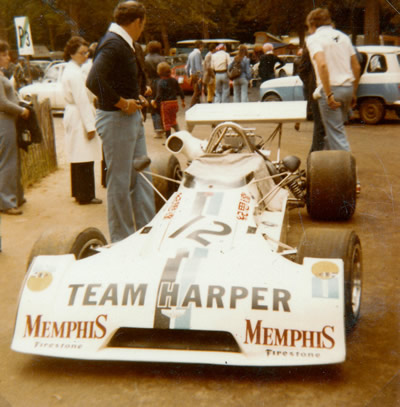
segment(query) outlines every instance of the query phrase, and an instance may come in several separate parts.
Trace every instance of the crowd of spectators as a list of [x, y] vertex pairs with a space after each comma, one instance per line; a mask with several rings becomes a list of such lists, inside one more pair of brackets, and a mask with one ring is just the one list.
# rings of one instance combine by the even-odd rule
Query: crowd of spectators
[[[173, 129], [178, 132], [177, 113], [179, 108], [178, 99], [182, 100], [181, 107], [185, 108], [184, 95], [176, 79], [171, 77], [171, 67], [162, 54], [162, 46], [157, 40], [147, 43], [146, 56], [137, 42], [144, 28], [146, 10], [140, 2], [126, 1], [118, 5], [114, 12], [114, 21], [102, 39], [91, 48], [82, 37], [71, 37], [65, 48], [65, 60], [69, 61], [64, 73], [62, 83], [67, 104], [64, 115], [65, 136], [69, 160], [71, 164], [71, 183], [72, 195], [80, 204], [101, 203], [95, 196], [93, 164], [102, 158], [102, 149], [106, 165], [107, 204], [108, 222], [112, 241], [121, 240], [149, 222], [155, 213], [153, 191], [138, 175], [133, 166], [134, 159], [147, 153], [143, 122], [149, 109], [157, 138], [168, 137]], [[343, 124], [357, 90], [359, 67], [354, 50], [347, 36], [333, 28], [327, 9], [315, 9], [306, 17], [310, 33], [298, 70], [305, 84], [308, 98], [312, 103], [315, 123], [314, 136], [311, 151], [322, 149], [337, 149], [350, 150]], [[269, 43], [255, 47], [251, 56], [246, 45], [241, 44], [235, 57], [230, 56], [224, 44], [211, 44], [204, 59], [202, 55], [203, 41], [197, 41], [187, 60], [186, 69], [193, 88], [190, 106], [203, 102], [212, 103], [228, 103], [230, 99], [230, 81], [233, 87], [233, 103], [248, 103], [248, 90], [254, 76], [253, 67], [257, 64], [261, 81], [274, 79], [276, 65], [283, 66], [284, 62], [275, 55], [273, 45]], [[2, 72], [0, 81], [0, 212], [11, 214], [21, 214], [20, 206], [25, 202], [20, 182], [19, 157], [15, 134], [15, 120], [17, 116], [27, 117], [29, 111], [19, 105], [15, 90], [28, 83], [25, 60], [20, 58], [13, 71], [14, 87], [8, 78], [10, 61], [7, 43], [0, 42], [0, 65]], [[318, 101], [311, 96], [315, 88], [321, 91]]]

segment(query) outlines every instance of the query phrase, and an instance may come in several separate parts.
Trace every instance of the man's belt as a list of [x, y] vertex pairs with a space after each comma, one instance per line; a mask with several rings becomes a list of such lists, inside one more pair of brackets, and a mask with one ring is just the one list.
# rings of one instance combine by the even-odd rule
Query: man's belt
[[217, 73], [225, 73], [228, 71], [226, 70], [223, 70], [219, 71], [214, 71]]

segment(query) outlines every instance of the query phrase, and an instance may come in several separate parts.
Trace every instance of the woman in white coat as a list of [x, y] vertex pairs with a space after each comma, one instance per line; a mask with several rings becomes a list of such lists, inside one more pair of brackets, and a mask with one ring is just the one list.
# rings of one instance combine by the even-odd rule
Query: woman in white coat
[[66, 105], [63, 122], [64, 126], [67, 158], [71, 164], [71, 189], [72, 195], [79, 204], [99, 204], [103, 202], [95, 196], [94, 161], [101, 160], [101, 141], [95, 130], [95, 109], [93, 103], [93, 98], [87, 89], [85, 83], [85, 77], [81, 67], [86, 62], [88, 55], [88, 44], [82, 37], [74, 36], [67, 43], [64, 50], [64, 59], [68, 62], [63, 73], [62, 79], [62, 83]]

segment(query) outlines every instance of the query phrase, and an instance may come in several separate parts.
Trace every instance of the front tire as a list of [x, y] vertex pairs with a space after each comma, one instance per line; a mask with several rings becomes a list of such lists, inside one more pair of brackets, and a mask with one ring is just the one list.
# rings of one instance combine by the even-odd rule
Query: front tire
[[351, 330], [356, 324], [360, 316], [362, 285], [362, 251], [359, 237], [354, 231], [343, 229], [331, 229], [309, 228], [304, 232], [298, 248], [297, 257], [297, 263], [302, 264], [305, 257], [324, 258], [338, 258], [343, 260], [344, 264], [344, 310], [345, 326], [347, 331]]
[[264, 102], [279, 102], [283, 100], [277, 95], [271, 93], [264, 96], [263, 101]]
[[307, 167], [307, 187], [306, 202], [308, 213], [313, 219], [320, 220], [348, 220], [353, 216], [356, 206], [356, 167], [354, 157], [348, 151], [335, 150], [330, 151], [322, 151], [312, 152], [308, 158]]
[[380, 99], [372, 98], [368, 98], [361, 101], [360, 105], [359, 110], [360, 117], [363, 122], [370, 125], [377, 124], [382, 121], [385, 115], [385, 108], [383, 103]]
[[39, 255], [53, 255], [74, 254], [76, 259], [78, 260], [89, 257], [97, 253], [96, 248], [103, 246], [107, 244], [107, 240], [99, 229], [90, 227], [80, 231], [72, 229], [55, 229], [46, 231], [37, 239], [32, 248], [28, 258], [27, 267], [32, 262], [33, 258]]
[[[152, 157], [151, 172], [178, 181], [182, 181], [182, 172], [180, 164], [177, 158], [173, 154], [168, 155], [163, 152], [154, 157]], [[154, 176], [152, 179], [154, 187], [167, 199], [179, 188], [179, 184]], [[158, 194], [154, 193], [155, 199], [156, 212], [158, 212], [165, 203]]]

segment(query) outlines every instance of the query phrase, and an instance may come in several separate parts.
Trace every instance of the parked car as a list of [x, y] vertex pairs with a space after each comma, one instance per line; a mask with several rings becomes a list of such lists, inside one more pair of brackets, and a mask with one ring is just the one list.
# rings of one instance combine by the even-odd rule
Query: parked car
[[66, 63], [56, 63], [47, 69], [43, 80], [21, 88], [19, 91], [20, 96], [25, 100], [30, 100], [34, 94], [37, 96], [39, 102], [41, 102], [47, 98], [50, 100], [52, 110], [64, 110], [66, 104], [61, 83], [61, 79]]
[[188, 76], [186, 72], [186, 65], [185, 63], [181, 63], [171, 67], [171, 76], [175, 78], [178, 82], [180, 86], [185, 93], [191, 93], [193, 92], [193, 88], [190, 82], [190, 78]]
[[51, 61], [49, 60], [32, 60], [29, 62], [30, 66], [31, 74], [33, 82], [34, 81], [41, 81], [44, 76], [45, 72], [47, 68], [51, 63]]
[[295, 55], [278, 55], [279, 58], [285, 62], [284, 66], [280, 68], [275, 68], [275, 76], [277, 77], [281, 77], [292, 76], [294, 72], [294, 62], [296, 58], [299, 58]]
[[[357, 94], [357, 109], [359, 112], [361, 120], [367, 124], [377, 124], [384, 118], [387, 110], [395, 110], [400, 118], [400, 47], [388, 46], [359, 46], [357, 49], [360, 55], [361, 65], [361, 76]], [[287, 101], [304, 100], [303, 88], [303, 84], [298, 76], [280, 78], [267, 81], [261, 84], [260, 89], [260, 101]]]

